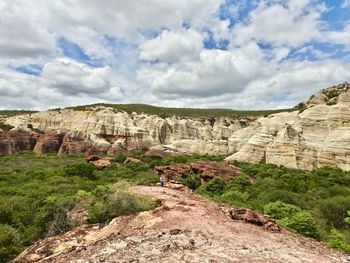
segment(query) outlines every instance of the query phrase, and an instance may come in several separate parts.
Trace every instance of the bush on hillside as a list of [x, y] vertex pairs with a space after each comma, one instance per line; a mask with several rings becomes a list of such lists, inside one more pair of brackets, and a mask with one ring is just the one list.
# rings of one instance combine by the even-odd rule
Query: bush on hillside
[[82, 162], [78, 163], [76, 163], [70, 164], [65, 167], [64, 171], [67, 176], [76, 176], [83, 177], [89, 179], [95, 179], [95, 177], [94, 173], [95, 167], [92, 165], [88, 163]]
[[179, 181], [184, 185], [192, 189], [193, 190], [195, 190], [201, 186], [201, 180], [199, 175], [192, 173], [190, 173], [187, 177], [183, 178], [179, 178]]
[[20, 241], [20, 238], [16, 230], [12, 227], [6, 224], [0, 224], [0, 263], [3, 263], [8, 262], [16, 256], [22, 249], [22, 245]]
[[284, 227], [292, 231], [307, 237], [318, 239], [320, 238], [320, 234], [319, 227], [312, 215], [308, 212], [306, 211], [302, 211], [296, 213], [291, 216], [285, 217], [279, 220], [277, 220], [278, 223]]
[[271, 202], [265, 205], [263, 209], [264, 213], [271, 216], [275, 219], [281, 219], [292, 216], [293, 215], [299, 212], [301, 212], [301, 209], [298, 207], [294, 205], [284, 203], [280, 201], [276, 201], [278, 202]]

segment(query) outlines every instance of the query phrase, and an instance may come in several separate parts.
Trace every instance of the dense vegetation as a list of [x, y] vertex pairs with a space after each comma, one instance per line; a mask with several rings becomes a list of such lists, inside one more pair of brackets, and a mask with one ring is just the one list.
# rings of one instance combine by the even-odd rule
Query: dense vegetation
[[[63, 233], [82, 222], [69, 218], [68, 213], [76, 207], [86, 207], [88, 214], [87, 221], [91, 223], [105, 222], [116, 216], [130, 214], [153, 208], [155, 204], [150, 200], [137, 197], [129, 193], [126, 186], [130, 184], [142, 184], [147, 185], [156, 183], [160, 180], [153, 171], [153, 166], [196, 161], [202, 159], [223, 160], [221, 156], [199, 156], [201, 155], [169, 157], [162, 160], [142, 157], [142, 152], [133, 152], [126, 154], [119, 154], [114, 157], [115, 165], [107, 170], [97, 170], [91, 165], [85, 162], [83, 156], [75, 155], [69, 155], [59, 156], [51, 154], [47, 155], [36, 155], [32, 153], [25, 153], [0, 157], [0, 263], [9, 261], [33, 241], [44, 237]], [[135, 164], [120, 164], [128, 155], [142, 159], [143, 163]]]
[[5, 116], [9, 117], [14, 116], [26, 114], [36, 113], [38, 111], [24, 110], [0, 110], [0, 116]]
[[142, 104], [106, 104], [100, 103], [99, 104], [76, 106], [77, 107], [70, 107], [71, 109], [78, 110], [85, 110], [92, 106], [106, 106], [114, 108], [117, 110], [122, 111], [129, 113], [135, 112], [139, 114], [144, 113], [152, 115], [157, 115], [164, 118], [169, 117], [175, 116], [182, 117], [200, 117], [205, 118], [226, 117], [237, 118], [266, 116], [267, 115], [279, 112], [285, 111], [287, 110], [271, 110], [249, 111], [243, 111], [228, 109], [206, 109], [184, 108], [171, 108], [159, 107], [150, 105]]
[[[156, 184], [159, 179], [152, 170], [157, 165], [194, 162], [200, 160], [210, 160], [221, 161], [225, 156], [196, 155], [167, 157], [162, 159], [143, 157], [142, 151], [114, 155], [114, 165], [109, 169], [97, 170], [78, 155], [61, 156], [53, 155], [37, 155], [29, 153], [0, 157], [0, 262], [6, 262], [15, 256], [33, 241], [43, 237], [63, 233], [83, 222], [68, 216], [76, 207], [85, 207], [87, 212], [86, 221], [92, 223], [105, 222], [116, 216], [130, 214], [154, 208], [155, 203], [147, 199], [137, 197], [127, 192], [128, 184]], [[198, 175], [193, 173], [180, 181], [199, 193], [219, 202], [256, 209], [272, 216], [281, 226], [305, 236], [325, 241], [332, 247], [350, 252], [350, 173], [335, 169], [324, 168], [308, 172], [293, 170], [273, 165], [259, 164], [241, 164], [242, 174], [228, 183], [218, 178], [202, 185]], [[143, 162], [136, 164], [121, 164], [127, 156], [139, 158]]]
[[261, 211], [275, 218], [280, 225], [290, 230], [306, 236], [327, 242], [332, 247], [348, 252], [350, 252], [350, 173], [341, 170], [328, 168], [323, 168], [308, 172], [289, 169], [269, 164], [241, 164], [242, 174], [230, 182], [226, 182], [217, 178], [206, 184], [200, 186], [196, 191], [217, 201], [239, 206], [248, 207]]

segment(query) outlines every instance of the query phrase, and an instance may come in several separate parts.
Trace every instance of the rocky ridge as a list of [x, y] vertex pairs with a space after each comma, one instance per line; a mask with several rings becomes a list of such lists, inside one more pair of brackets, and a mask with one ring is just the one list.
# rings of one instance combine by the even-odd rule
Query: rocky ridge
[[160, 203], [159, 207], [152, 211], [143, 212], [133, 216], [124, 216], [113, 219], [108, 225], [84, 225], [59, 236], [51, 237], [38, 241], [28, 248], [13, 261], [18, 263], [41, 262], [59, 263], [68, 262], [74, 263], [85, 262], [177, 262], [236, 262], [247, 263], [255, 262], [268, 263], [283, 262], [287, 263], [306, 262], [318, 262], [331, 263], [350, 262], [350, 258], [345, 254], [328, 248], [323, 244], [314, 240], [302, 237], [282, 229], [270, 218], [254, 211], [247, 209], [222, 206], [190, 192], [184, 187], [181, 191], [168, 188], [139, 186], [135, 186], [130, 189], [133, 193], [155, 198]]

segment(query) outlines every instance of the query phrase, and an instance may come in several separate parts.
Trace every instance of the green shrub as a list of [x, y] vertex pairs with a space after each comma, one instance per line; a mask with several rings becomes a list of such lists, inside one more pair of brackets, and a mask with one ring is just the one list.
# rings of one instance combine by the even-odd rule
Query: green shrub
[[1, 121], [0, 124], [0, 129], [2, 129], [4, 131], [8, 131], [12, 129], [13, 127], [14, 129], [14, 126], [2, 123]]
[[350, 210], [347, 211], [347, 217], [343, 220], [348, 224], [350, 224]]
[[320, 238], [320, 234], [319, 227], [315, 220], [311, 214], [311, 213], [305, 211], [301, 211], [294, 214], [288, 217], [285, 217], [279, 220], [277, 220], [278, 223], [284, 227], [292, 231], [307, 237], [318, 239]]
[[281, 219], [289, 217], [299, 212], [301, 212], [301, 209], [298, 207], [294, 205], [284, 203], [280, 201], [276, 201], [278, 202], [271, 202], [265, 205], [263, 209], [265, 214], [272, 216], [275, 219]]
[[227, 183], [222, 179], [218, 177], [215, 177], [215, 178], [198, 188], [198, 192], [205, 195], [212, 196], [221, 196], [224, 192], [227, 185]]
[[338, 229], [342, 229], [347, 227], [347, 223], [343, 220], [345, 219], [347, 215], [347, 211], [350, 210], [350, 196], [342, 197], [344, 196], [336, 196], [323, 200], [318, 204], [319, 212], [320, 216], [328, 221], [328, 224]]
[[17, 254], [21, 252], [22, 248], [22, 244], [21, 244], [19, 236], [16, 230], [12, 227], [8, 225], [4, 224], [0, 224], [0, 263], [4, 263], [9, 261], [14, 258]]
[[65, 167], [64, 171], [67, 176], [77, 176], [89, 179], [94, 179], [96, 178], [94, 174], [95, 167], [92, 165], [88, 163], [82, 162], [78, 163], [76, 163], [70, 164]]
[[5, 224], [12, 225], [14, 222], [14, 216], [13, 209], [12, 209], [7, 205], [1, 205], [0, 203], [0, 224]]
[[184, 185], [192, 189], [193, 190], [195, 190], [201, 186], [201, 181], [200, 176], [196, 174], [190, 173], [187, 177], [183, 178], [179, 178], [179, 181]]
[[92, 223], [105, 222], [112, 219], [117, 216], [134, 214], [143, 211], [149, 210], [154, 208], [155, 204], [153, 200], [138, 197], [132, 194], [127, 191], [127, 186], [125, 185], [116, 184], [115, 186], [110, 189], [105, 195], [102, 200], [98, 201], [92, 206], [88, 209], [89, 217], [89, 222]]
[[335, 229], [332, 229], [330, 235], [328, 236], [328, 240], [327, 242], [330, 247], [344, 251], [350, 253], [350, 244], [345, 235], [341, 232]]
[[249, 194], [244, 192], [240, 192], [235, 190], [230, 190], [221, 195], [220, 200], [222, 202], [227, 203], [229, 204], [243, 207], [248, 205]]

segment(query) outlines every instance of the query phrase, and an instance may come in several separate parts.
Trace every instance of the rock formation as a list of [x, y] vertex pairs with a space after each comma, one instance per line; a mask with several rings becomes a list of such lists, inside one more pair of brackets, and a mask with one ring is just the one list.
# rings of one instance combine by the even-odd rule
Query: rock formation
[[272, 263], [277, 262], [291, 263], [312, 262], [339, 263], [348, 262], [348, 256], [340, 252], [326, 247], [323, 243], [307, 238], [302, 237], [278, 227], [271, 219], [259, 213], [246, 210], [227, 207], [223, 208], [217, 204], [193, 193], [158, 187], [134, 186], [130, 191], [159, 200], [160, 206], [154, 210], [140, 213], [136, 215], [119, 217], [114, 219], [108, 224], [83, 225], [60, 236], [50, 237], [36, 242], [17, 257], [13, 262], [20, 263], [40, 262], [44, 263], [79, 262], [146, 262], [159, 263], [167, 262], [171, 263], [186, 262], [220, 262], [224, 263], [235, 262], [249, 263], [254, 262]]
[[40, 135], [36, 133], [31, 131], [32, 130], [26, 129], [17, 128], [9, 131], [8, 132], [0, 131], [0, 156], [3, 155], [11, 154], [23, 151], [32, 151], [36, 143], [36, 141], [39, 136]]
[[188, 164], [176, 164], [165, 166], [158, 166], [154, 168], [159, 176], [164, 176], [166, 181], [176, 180], [176, 178], [183, 178], [188, 176], [191, 172], [199, 175], [202, 181], [207, 182], [211, 180], [215, 177], [219, 177], [225, 180], [230, 180], [234, 177], [240, 175], [240, 169], [236, 167], [225, 162], [203, 161], [199, 161], [194, 163]]
[[229, 138], [229, 152], [236, 152], [225, 160], [232, 162], [237, 161], [241, 162], [270, 163], [298, 169], [310, 170], [317, 167], [337, 167], [346, 170], [350, 170], [350, 85], [346, 83], [341, 85], [320, 91], [319, 93], [312, 96], [307, 102], [302, 104], [303, 108], [298, 111], [280, 113], [271, 115], [265, 118], [260, 118], [248, 127], [237, 132]]
[[[81, 142], [85, 140], [94, 147], [102, 151], [107, 151], [111, 154], [125, 150], [129, 150], [162, 144], [183, 152], [192, 153], [203, 152], [201, 153], [223, 154], [227, 154], [228, 148], [228, 143], [227, 139], [236, 131], [243, 127], [239, 120], [227, 118], [208, 119], [198, 118], [180, 118], [176, 117], [164, 119], [158, 116], [151, 115], [121, 112], [109, 107], [98, 106], [100, 107], [92, 107], [83, 111], [68, 109], [58, 110], [54, 110], [18, 116], [8, 118], [5, 122], [17, 127], [26, 127], [31, 123], [33, 127], [47, 132], [54, 131], [58, 131], [70, 134], [70, 137], [75, 139], [64, 138], [64, 146], [61, 152], [76, 152], [81, 146]], [[68, 149], [67, 144], [72, 144], [71, 149]], [[86, 149], [83, 145], [81, 150]], [[245, 121], [243, 125], [245, 128]]]
[[33, 151], [36, 153], [56, 153], [58, 152], [60, 148], [65, 134], [60, 132], [52, 131], [47, 133], [40, 137], [39, 138], [35, 146]]
[[[256, 120], [250, 123], [247, 128], [243, 121], [227, 118], [181, 118], [177, 117], [167, 118], [151, 115], [121, 112], [111, 107], [96, 106], [81, 110], [66, 109], [62, 110], [54, 110], [6, 118], [6, 124], [24, 128], [29, 124], [47, 133], [39, 138], [35, 148], [35, 152], [59, 151], [59, 153], [77, 153], [91, 150], [96, 151], [106, 151], [110, 154], [145, 147], [151, 147], [155, 149], [170, 149], [169, 152], [222, 154], [229, 155], [227, 161], [272, 163], [293, 168], [310, 170], [314, 168], [327, 166], [350, 170], [350, 86], [347, 82], [337, 86], [322, 90], [305, 102], [300, 104], [292, 111], [273, 114]], [[0, 154], [8, 154], [16, 151], [11, 148], [8, 137], [1, 133], [0, 138]]]

